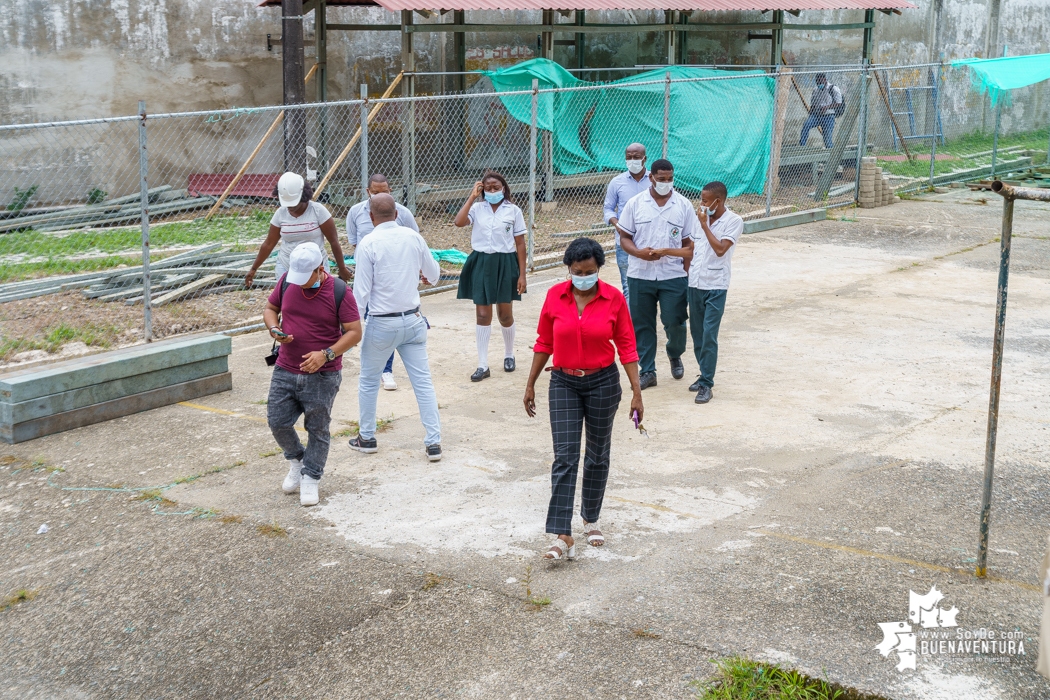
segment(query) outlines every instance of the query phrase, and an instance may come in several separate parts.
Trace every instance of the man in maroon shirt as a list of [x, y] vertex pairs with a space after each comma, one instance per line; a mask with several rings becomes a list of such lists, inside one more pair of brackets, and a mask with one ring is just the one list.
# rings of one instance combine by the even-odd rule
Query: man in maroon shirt
[[[281, 344], [269, 391], [267, 412], [270, 429], [290, 466], [282, 487], [285, 493], [299, 492], [302, 506], [318, 504], [318, 484], [323, 472], [329, 450], [331, 409], [341, 382], [341, 356], [360, 341], [362, 334], [359, 312], [352, 293], [343, 282], [327, 274], [324, 257], [316, 244], [309, 242], [298, 245], [291, 255], [288, 273], [280, 280], [269, 298], [263, 316], [271, 336]], [[304, 424], [309, 438], [307, 446], [303, 446], [294, 426], [300, 415], [304, 416]]]

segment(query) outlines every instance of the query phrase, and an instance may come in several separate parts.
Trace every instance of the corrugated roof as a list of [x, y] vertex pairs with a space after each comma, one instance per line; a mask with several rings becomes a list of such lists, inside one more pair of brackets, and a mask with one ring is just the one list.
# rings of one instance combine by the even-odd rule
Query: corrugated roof
[[[573, 9], [590, 10], [676, 10], [681, 11], [808, 10], [860, 9], [864, 10], [913, 9], [918, 6], [904, 0], [572, 0], [572, 6], [567, 8], [552, 8], [549, 0], [327, 0], [327, 6], [381, 6], [392, 11], [413, 10], [515, 10]], [[263, 0], [261, 6], [281, 6], [281, 0]]]

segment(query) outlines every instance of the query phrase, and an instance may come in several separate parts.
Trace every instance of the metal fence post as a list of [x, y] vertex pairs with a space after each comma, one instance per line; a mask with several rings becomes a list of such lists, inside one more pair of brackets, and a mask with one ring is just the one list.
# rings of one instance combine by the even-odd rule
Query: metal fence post
[[529, 181], [528, 229], [527, 250], [527, 266], [530, 271], [534, 268], [535, 220], [536, 188], [537, 152], [538, 89], [538, 79], [533, 79], [531, 101]]
[[[937, 138], [940, 121], [937, 117], [939, 110], [944, 54], [940, 53], [936, 77], [934, 85], [934, 112], [931, 142], [930, 165], [929, 181], [931, 189], [934, 185]], [[993, 177], [994, 175], [994, 165], [993, 167]]]
[[[408, 171], [405, 178], [406, 194], [405, 206], [414, 214], [416, 213], [416, 151], [415, 116], [416, 104], [413, 98], [408, 105], [408, 113], [407, 117], [408, 123]], [[415, 74], [407, 75], [408, 83], [408, 92], [410, 97], [415, 98]]]
[[991, 380], [987, 426], [984, 478], [980, 519], [980, 534], [975, 575], [983, 578], [987, 572], [987, 562], [992, 484], [993, 480], [1001, 379], [1008, 278], [1011, 244], [1014, 203], [1013, 197], [1004, 196], [1001, 238], [1001, 250], [996, 305]]
[[368, 114], [369, 110], [368, 99], [368, 88], [367, 84], [361, 84], [360, 91], [362, 102], [360, 108], [360, 126], [361, 136], [359, 141], [360, 167], [360, 175], [361, 197], [365, 198], [370, 176], [368, 160], [369, 156], [368, 149]]
[[859, 205], [860, 177], [862, 158], [866, 156], [867, 148], [868, 116], [868, 74], [870, 62], [866, 57], [860, 79], [861, 88], [860, 95], [860, 113], [859, 117], [857, 153], [855, 167], [855, 177], [854, 202]]
[[766, 189], [766, 199], [765, 216], [770, 218], [775, 175], [774, 168], [779, 169], [778, 160], [774, 151], [780, 147], [777, 137], [777, 128], [778, 104], [780, 88], [779, 84], [780, 76], [780, 66], [775, 66], [773, 71], [774, 85], [774, 97], [771, 118], [770, 146], [769, 165], [767, 170]]
[[146, 119], [147, 118], [145, 101], [139, 101], [139, 123], [138, 127], [139, 145], [140, 202], [141, 216], [141, 230], [143, 275], [144, 338], [146, 342], [152, 342], [152, 317], [150, 267], [150, 242], [149, 219], [148, 168]]
[[[996, 175], [997, 151], [1001, 120], [1002, 99], [1003, 95], [997, 92], [998, 98], [996, 109], [995, 129], [993, 136], [993, 142], [991, 166], [991, 177], [994, 181]], [[1007, 56], [1007, 49], [1004, 45], [1003, 52], [1003, 57]]]
[[668, 156], [669, 130], [669, 115], [670, 105], [671, 83], [671, 72], [666, 70], [665, 77], [664, 106], [662, 144], [662, 158], [666, 159]]

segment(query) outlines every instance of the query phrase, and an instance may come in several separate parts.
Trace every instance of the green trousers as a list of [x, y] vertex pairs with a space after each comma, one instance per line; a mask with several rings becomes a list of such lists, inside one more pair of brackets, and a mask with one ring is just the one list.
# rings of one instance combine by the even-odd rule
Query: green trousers
[[660, 318], [667, 336], [666, 351], [669, 358], [676, 359], [682, 356], [686, 348], [688, 308], [687, 296], [688, 282], [687, 277], [658, 281], [645, 280], [628, 277], [629, 292], [629, 308], [635, 332], [641, 372], [656, 372], [657, 324], [657, 304], [660, 309]]

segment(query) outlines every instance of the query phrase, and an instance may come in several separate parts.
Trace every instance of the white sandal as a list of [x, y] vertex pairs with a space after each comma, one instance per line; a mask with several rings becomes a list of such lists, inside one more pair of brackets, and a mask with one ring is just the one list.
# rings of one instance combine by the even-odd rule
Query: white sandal
[[576, 557], [575, 543], [570, 546], [566, 544], [564, 540], [558, 538], [544, 554], [542, 558], [555, 561], [565, 558], [572, 561]]
[[[605, 539], [601, 531], [595, 527], [596, 523], [584, 523], [584, 533], [587, 537], [588, 544], [593, 547], [599, 547], [605, 545]], [[590, 530], [587, 530], [588, 527], [594, 527]]]

